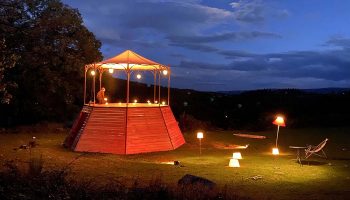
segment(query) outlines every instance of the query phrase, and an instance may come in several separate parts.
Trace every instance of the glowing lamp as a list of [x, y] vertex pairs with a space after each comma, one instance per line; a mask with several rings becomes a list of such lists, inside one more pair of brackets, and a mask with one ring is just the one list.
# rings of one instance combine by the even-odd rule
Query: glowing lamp
[[90, 72], [92, 76], [95, 76], [96, 72], [93, 70]]
[[168, 73], [168, 71], [166, 70], [164, 70], [162, 71], [163, 75], [167, 75]]
[[107, 101], [107, 98], [104, 98], [105, 101]]
[[285, 123], [284, 118], [280, 116], [276, 116], [278, 117], [273, 121], [273, 125], [274, 123], [275, 125], [285, 127], [286, 126]]
[[108, 102], [106, 102], [105, 105], [108, 105]]
[[135, 98], [134, 103], [137, 103], [137, 100]]
[[142, 75], [141, 77], [141, 74], [137, 74], [136, 77], [137, 79], [141, 79]]
[[234, 152], [232, 158], [235, 159], [242, 159], [241, 153], [239, 152]]
[[119, 106], [120, 105], [123, 103], [119, 102]]
[[236, 167], [234, 168], [240, 167], [240, 165], [238, 159], [236, 159], [232, 158], [231, 160], [230, 158], [229, 167]]
[[203, 132], [197, 132], [197, 138], [199, 139], [203, 139]]
[[150, 100], [147, 100], [147, 103], [150, 104], [151, 104]]
[[165, 105], [165, 101], [162, 101], [162, 105]]
[[203, 139], [203, 132], [197, 132], [197, 137], [199, 140], [199, 146], [200, 156], [201, 154], [201, 139]]
[[[285, 127], [285, 122], [283, 117], [279, 116], [277, 116], [277, 117], [272, 123], [276, 125], [277, 125], [276, 141], [275, 150], [276, 148], [278, 152], [277, 146], [278, 148], [278, 139], [280, 126]], [[277, 154], [279, 153], [275, 154], [273, 155], [279, 155]]]
[[108, 72], [112, 74], [114, 71], [115, 70], [110, 68], [108, 71], [110, 71]]
[[279, 155], [279, 149], [277, 148], [273, 148], [272, 150], [272, 154], [275, 155]]
[[155, 101], [155, 104], [159, 103], [157, 102], [159, 101]]

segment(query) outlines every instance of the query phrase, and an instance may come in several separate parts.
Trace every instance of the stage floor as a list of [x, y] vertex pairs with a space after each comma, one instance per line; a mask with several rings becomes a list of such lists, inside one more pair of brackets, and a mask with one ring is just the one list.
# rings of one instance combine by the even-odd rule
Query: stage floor
[[140, 103], [129, 103], [128, 105], [125, 103], [110, 103], [106, 104], [85, 104], [85, 106], [98, 107], [165, 107], [169, 105], [156, 104]]

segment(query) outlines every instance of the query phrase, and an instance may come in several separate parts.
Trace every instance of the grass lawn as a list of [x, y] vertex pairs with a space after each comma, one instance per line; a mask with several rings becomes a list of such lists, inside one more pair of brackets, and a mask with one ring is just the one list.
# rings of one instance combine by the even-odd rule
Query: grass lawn
[[[25, 169], [25, 162], [29, 160], [29, 150], [13, 150], [22, 144], [26, 144], [34, 135], [40, 145], [32, 150], [32, 156], [43, 156], [44, 162], [44, 170], [61, 169], [71, 163], [69, 177], [79, 181], [92, 180], [96, 183], [106, 183], [111, 180], [121, 180], [128, 183], [138, 179], [143, 183], [148, 184], [150, 180], [161, 177], [162, 181], [169, 185], [175, 184], [184, 174], [191, 174], [207, 178], [215, 182], [222, 188], [226, 185], [228, 189], [237, 195], [257, 199], [350, 199], [350, 128], [298, 129], [281, 128], [279, 143], [281, 155], [277, 156], [271, 155], [271, 150], [274, 145], [275, 130], [253, 133], [259, 135], [265, 135], [268, 139], [250, 139], [233, 136], [234, 131], [214, 131], [206, 132], [202, 141], [202, 155], [199, 157], [199, 144], [194, 133], [184, 133], [187, 143], [180, 148], [174, 151], [124, 156], [107, 154], [89, 153], [85, 154], [64, 149], [61, 145], [69, 130], [57, 130], [53, 124], [48, 127], [38, 126], [18, 129], [15, 133], [0, 133], [0, 162], [17, 159], [19, 164]], [[317, 144], [326, 138], [330, 138], [325, 150], [329, 158], [324, 160], [312, 156], [311, 161], [318, 161], [301, 166], [296, 161], [296, 152], [288, 147], [289, 145], [302, 146], [309, 144]], [[234, 150], [220, 149], [215, 144], [227, 145], [232, 144], [250, 144], [248, 148], [240, 151], [243, 157], [240, 168], [229, 168], [228, 164]], [[178, 159], [184, 167], [178, 167], [161, 163]], [[254, 180], [250, 177], [261, 175], [261, 179]], [[4, 169], [1, 164], [0, 169]]]

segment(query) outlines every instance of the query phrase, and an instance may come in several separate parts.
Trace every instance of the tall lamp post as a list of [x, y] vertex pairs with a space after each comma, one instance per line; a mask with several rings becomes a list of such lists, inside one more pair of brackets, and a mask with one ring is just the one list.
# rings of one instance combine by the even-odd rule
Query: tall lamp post
[[286, 126], [285, 123], [284, 118], [280, 116], [276, 116], [278, 117], [272, 122], [274, 125], [277, 125], [277, 130], [276, 139], [275, 148], [273, 148], [272, 153], [273, 155], [277, 155], [279, 154], [278, 145], [278, 139], [280, 126], [284, 127]]
[[197, 132], [197, 138], [199, 139], [200, 149], [200, 156], [201, 154], [201, 139], [203, 139], [203, 132]]

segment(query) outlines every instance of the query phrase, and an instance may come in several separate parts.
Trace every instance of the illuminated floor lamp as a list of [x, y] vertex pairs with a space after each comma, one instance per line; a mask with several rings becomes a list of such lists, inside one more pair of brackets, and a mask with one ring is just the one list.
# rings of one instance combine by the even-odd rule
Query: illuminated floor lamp
[[280, 116], [276, 116], [278, 117], [273, 121], [273, 124], [277, 125], [277, 130], [276, 141], [275, 148], [273, 148], [272, 153], [273, 155], [277, 155], [279, 154], [278, 145], [278, 140], [279, 130], [280, 126], [285, 127], [285, 125], [284, 118]]
[[203, 132], [197, 132], [197, 138], [199, 139], [200, 149], [200, 156], [201, 154], [201, 139], [203, 139]]

